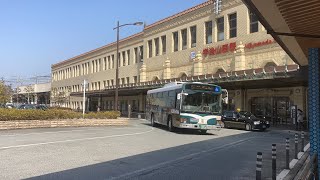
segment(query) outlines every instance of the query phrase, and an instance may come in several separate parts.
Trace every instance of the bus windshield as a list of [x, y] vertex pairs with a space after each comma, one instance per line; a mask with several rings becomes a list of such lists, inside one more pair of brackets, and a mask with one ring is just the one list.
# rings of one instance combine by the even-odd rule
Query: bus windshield
[[187, 91], [188, 95], [184, 95], [182, 99], [182, 102], [181, 111], [187, 112], [198, 113], [214, 114], [215, 115], [220, 113], [221, 111], [221, 95], [219, 94], [213, 94], [213, 93], [209, 91], [203, 92], [191, 91]]

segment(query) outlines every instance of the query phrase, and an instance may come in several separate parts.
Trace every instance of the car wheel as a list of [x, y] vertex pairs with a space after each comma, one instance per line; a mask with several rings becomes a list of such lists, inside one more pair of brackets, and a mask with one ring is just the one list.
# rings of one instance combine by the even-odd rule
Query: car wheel
[[151, 126], [153, 127], [157, 126], [156, 125], [154, 121], [154, 115], [152, 113], [151, 118]]
[[225, 128], [225, 123], [223, 122], [221, 122], [220, 125], [221, 128]]
[[207, 130], [200, 130], [200, 134], [202, 134], [202, 135], [207, 133]]
[[247, 131], [251, 131], [252, 129], [251, 124], [247, 123], [245, 126], [245, 128]]
[[172, 118], [170, 115], [168, 118], [168, 130], [171, 132], [175, 131], [174, 130], [173, 123], [172, 122]]

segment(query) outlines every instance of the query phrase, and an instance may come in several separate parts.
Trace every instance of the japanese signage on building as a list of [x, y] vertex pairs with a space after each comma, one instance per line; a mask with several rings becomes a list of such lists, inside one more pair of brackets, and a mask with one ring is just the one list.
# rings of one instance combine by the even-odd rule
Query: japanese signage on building
[[204, 56], [211, 55], [226, 54], [224, 53], [233, 52], [235, 50], [236, 46], [236, 42], [231, 42], [233, 43], [225, 44], [220, 46], [207, 48], [203, 49], [202, 53]]
[[[236, 48], [236, 42], [232, 42], [232, 43], [225, 44], [215, 47], [211, 47], [203, 49], [202, 54], [205, 56], [211, 55], [215, 55], [224, 54], [230, 52], [234, 52]], [[275, 43], [275, 41], [271, 39], [269, 39], [262, 41], [258, 42], [254, 42], [246, 43], [245, 46], [246, 49], [251, 49], [262, 46], [267, 45], [274, 43]]]

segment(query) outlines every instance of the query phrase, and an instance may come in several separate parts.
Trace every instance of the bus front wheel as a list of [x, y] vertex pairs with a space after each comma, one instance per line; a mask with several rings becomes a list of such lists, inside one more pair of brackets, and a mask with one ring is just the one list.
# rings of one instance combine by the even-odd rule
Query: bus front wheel
[[172, 122], [172, 118], [170, 115], [168, 118], [168, 129], [171, 133], [172, 132], [174, 131], [174, 127]]

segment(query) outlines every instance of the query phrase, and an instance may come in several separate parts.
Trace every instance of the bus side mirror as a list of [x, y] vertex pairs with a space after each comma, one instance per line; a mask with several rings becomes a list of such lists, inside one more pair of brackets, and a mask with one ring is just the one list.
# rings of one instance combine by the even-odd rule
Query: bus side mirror
[[226, 89], [222, 89], [222, 101], [224, 104], [228, 104], [229, 99], [228, 96], [228, 91]]
[[177, 99], [180, 100], [182, 96], [187, 96], [189, 94], [187, 93], [178, 93], [177, 95]]
[[177, 100], [180, 100], [181, 98], [181, 93], [177, 94]]

